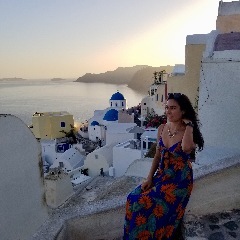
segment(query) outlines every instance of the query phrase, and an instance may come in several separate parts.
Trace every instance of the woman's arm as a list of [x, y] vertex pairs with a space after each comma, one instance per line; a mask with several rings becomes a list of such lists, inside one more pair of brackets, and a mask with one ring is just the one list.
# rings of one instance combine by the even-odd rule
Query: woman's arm
[[160, 156], [160, 152], [158, 148], [156, 148], [156, 152], [154, 157], [152, 163], [149, 173], [147, 177], [147, 179], [152, 180], [153, 177], [159, 165]]
[[156, 152], [154, 157], [152, 163], [149, 173], [146, 180], [142, 183], [141, 188], [144, 191], [146, 191], [152, 187], [153, 183], [152, 184], [153, 177], [159, 165], [160, 153], [159, 149], [157, 148], [156, 147]]
[[195, 148], [195, 144], [193, 140], [193, 127], [195, 126], [193, 126], [191, 121], [186, 119], [183, 119], [183, 121], [186, 125], [186, 128], [183, 136], [182, 143], [182, 150], [187, 153], [191, 153], [191, 151]]
[[157, 140], [156, 152], [152, 162], [152, 164], [148, 175], [146, 181], [144, 181], [141, 187], [143, 191], [147, 191], [148, 189], [152, 187], [152, 180], [155, 173], [159, 165], [160, 158], [161, 156], [158, 145], [159, 140], [161, 136], [164, 125], [160, 125], [158, 129]]

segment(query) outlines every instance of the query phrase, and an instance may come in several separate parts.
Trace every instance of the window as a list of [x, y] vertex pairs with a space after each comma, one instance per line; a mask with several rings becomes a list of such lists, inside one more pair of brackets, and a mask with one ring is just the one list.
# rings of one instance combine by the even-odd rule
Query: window
[[98, 155], [95, 155], [95, 159], [98, 159]]
[[60, 123], [62, 128], [65, 128], [66, 125], [65, 122], [62, 122]]
[[146, 105], [146, 103], [143, 104]]
[[122, 106], [124, 106], [124, 103], [122, 101]]
[[156, 101], [158, 101], [158, 93], [156, 96]]

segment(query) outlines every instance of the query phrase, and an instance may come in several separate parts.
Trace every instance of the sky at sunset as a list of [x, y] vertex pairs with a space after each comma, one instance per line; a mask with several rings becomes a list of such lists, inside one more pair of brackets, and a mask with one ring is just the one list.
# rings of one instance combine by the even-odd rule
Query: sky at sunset
[[89, 72], [94, 73], [101, 73], [121, 67], [128, 67], [136, 65], [163, 66], [184, 63], [184, 56], [186, 36], [194, 34], [205, 34], [215, 29], [219, 0], [213, 0], [0, 0], [0, 78], [14, 77], [31, 78], [77, 78]]

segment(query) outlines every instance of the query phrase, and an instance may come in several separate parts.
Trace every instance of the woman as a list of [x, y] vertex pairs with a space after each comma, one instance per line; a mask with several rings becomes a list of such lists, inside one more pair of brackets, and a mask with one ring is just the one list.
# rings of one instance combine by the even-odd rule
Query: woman
[[187, 96], [179, 92], [174, 94], [169, 94], [165, 109], [168, 122], [159, 126], [158, 131], [156, 153], [153, 160], [152, 165], [147, 178], [144, 182], [128, 195], [126, 206], [126, 212], [124, 230], [124, 235], [123, 239], [127, 240], [138, 239], [144, 240], [151, 239], [173, 239], [177, 228], [183, 217], [191, 192], [193, 179], [190, 158], [190, 153], [195, 149], [197, 144], [199, 150], [202, 150], [204, 143], [202, 135], [199, 129], [197, 117], [195, 112]]

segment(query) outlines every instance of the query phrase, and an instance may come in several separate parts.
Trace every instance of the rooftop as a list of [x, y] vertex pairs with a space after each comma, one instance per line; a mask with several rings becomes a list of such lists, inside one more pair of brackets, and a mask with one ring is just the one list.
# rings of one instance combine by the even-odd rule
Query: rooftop
[[110, 121], [114, 121], [118, 120], [118, 111], [114, 109], [109, 109], [111, 110], [108, 110], [105, 114], [103, 118], [103, 120]]
[[72, 114], [71, 114], [66, 111], [62, 111], [60, 112], [35, 112], [33, 115], [33, 117], [46, 116], [62, 116], [71, 115], [72, 117]]
[[110, 100], [125, 100], [124, 96], [121, 94], [121, 93], [117, 92], [115, 93], [111, 96]]

